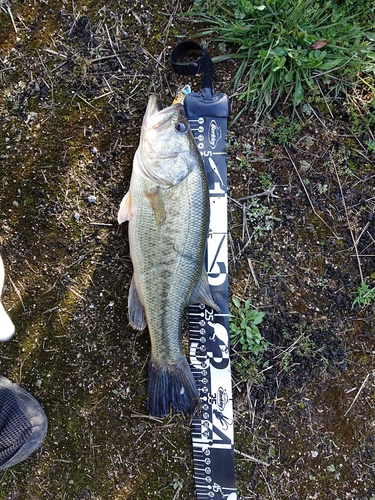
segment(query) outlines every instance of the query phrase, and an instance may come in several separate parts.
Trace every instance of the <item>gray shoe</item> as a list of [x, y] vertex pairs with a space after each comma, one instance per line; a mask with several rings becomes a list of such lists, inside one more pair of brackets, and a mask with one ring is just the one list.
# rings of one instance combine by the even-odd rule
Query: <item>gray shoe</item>
[[25, 390], [0, 375], [0, 469], [5, 469], [14, 465], [24, 460], [41, 445], [45, 437], [47, 430], [47, 418], [44, 411], [36, 399]]

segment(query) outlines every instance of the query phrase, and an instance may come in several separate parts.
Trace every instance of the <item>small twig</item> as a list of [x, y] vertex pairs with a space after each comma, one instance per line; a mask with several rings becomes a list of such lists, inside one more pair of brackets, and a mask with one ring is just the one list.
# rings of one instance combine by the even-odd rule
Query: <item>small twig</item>
[[367, 234], [374, 244], [375, 244], [375, 240], [369, 232], [368, 230], [367, 233]]
[[309, 202], [315, 216], [319, 218], [323, 223], [332, 233], [335, 237], [337, 240], [341, 239], [334, 231], [326, 222], [316, 211], [314, 207], [306, 187], [294, 162], [287, 148], [285, 146], [284, 148], [285, 150], [289, 158], [289, 159], [293, 166], [301, 183]]
[[231, 196], [228, 196], [228, 200], [232, 202], [236, 205], [241, 208], [243, 207], [243, 204], [239, 202], [235, 199], [230, 197]]
[[310, 104], [310, 108], [313, 113], [315, 116], [320, 122], [324, 128], [327, 128], [324, 122], [323, 122], [315, 111], [313, 107]]
[[89, 106], [93, 108], [94, 108], [94, 106], [84, 98], [78, 94], [76, 93], [75, 93], [72, 98], [72, 100], [77, 96], [79, 98], [85, 103]]
[[242, 207], [242, 241], [244, 242], [246, 238], [245, 239], [245, 234], [246, 232], [247, 240], [247, 244], [245, 245], [245, 249], [248, 244], [249, 244], [251, 240], [251, 236], [249, 233], [246, 214], [247, 214], [247, 208], [246, 204], [243, 204]]
[[172, 500], [177, 500], [179, 498], [180, 492], [182, 488], [183, 485], [181, 483], [178, 487]]
[[249, 414], [251, 415], [251, 427], [254, 427], [255, 413], [255, 405], [252, 403], [251, 398], [251, 385], [248, 383], [246, 384], [247, 398], [249, 410]]
[[260, 286], [255, 274], [255, 272], [250, 257], [247, 258], [247, 259], [249, 266], [254, 282], [258, 289]]
[[257, 194], [250, 195], [243, 197], [241, 197], [233, 201], [237, 201], [239, 204], [241, 201], [245, 201], [252, 198], [257, 197], [265, 196], [275, 198], [280, 198], [280, 196], [275, 195], [274, 192], [277, 186], [275, 185], [273, 185], [273, 186], [266, 190], [260, 193], [255, 193]]
[[32, 272], [36, 275], [38, 275], [37, 271], [34, 270], [31, 266], [27, 260], [26, 261], [25, 260], [26, 264]]
[[269, 492], [270, 496], [272, 500], [275, 500], [275, 497], [265, 476], [266, 475], [264, 475], [262, 470], [260, 470], [260, 474], [261, 474], [266, 485]]
[[[350, 63], [353, 58], [357, 57], [357, 56], [356, 52], [352, 57], [344, 62], [341, 66], [332, 68], [332, 69], [314, 74], [313, 77], [316, 81], [317, 80], [323, 76], [335, 72], [336, 74], [340, 74], [339, 71], [340, 70]], [[330, 75], [333, 80], [340, 80], [340, 78]]]
[[106, 395], [104, 396], [91, 407], [92, 408], [85, 413], [88, 415], [93, 412], [94, 408], [95, 410], [96, 408], [107, 396]]
[[54, 306], [56, 307], [53, 307], [47, 310], [42, 312], [42, 314], [48, 314], [55, 311], [59, 309], [59, 306]]
[[26, 311], [23, 300], [21, 294], [19, 290], [14, 283], [10, 276], [9, 275], [9, 279], [19, 299], [22, 305], [24, 311]]
[[10, 7], [7, 3], [6, 7], [8, 12], [11, 19], [12, 24], [15, 32], [17, 34], [18, 32], [17, 27], [16, 27], [12, 12]]
[[120, 65], [122, 70], [126, 69], [125, 68], [125, 67], [122, 63], [119, 57], [114, 48], [113, 44], [108, 28], [107, 24], [105, 24], [105, 29], [106, 27], [107, 34], [112, 50]]
[[367, 229], [370, 224], [370, 222], [367, 222], [367, 223], [361, 232], [361, 233], [358, 237], [356, 241], [357, 246], [359, 242], [364, 233]]
[[113, 93], [112, 89], [111, 91], [106, 92], [98, 96], [93, 98], [93, 101], [100, 99], [108, 95], [114, 94]]
[[242, 452], [236, 449], [234, 449], [234, 451], [242, 456], [255, 463], [257, 463], [268, 467], [270, 464], [267, 463], [252, 456]]
[[[322, 90], [318, 79], [315, 80], [317, 81], [315, 81], [318, 87], [322, 97], [331, 116], [334, 120], [334, 117], [328, 104], [324, 93]], [[319, 120], [320, 121], [319, 117], [316, 114], [312, 107], [310, 106], [313, 111], [315, 115]], [[325, 125], [324, 126], [325, 128]]]
[[111, 227], [114, 225], [111, 223], [107, 223], [91, 222], [90, 220], [90, 225], [105, 227]]
[[141, 45], [142, 50], [146, 56], [150, 57], [152, 59], [159, 65], [164, 69], [166, 69], [166, 68], [158, 59], [153, 56], [152, 55], [147, 49], [142, 46]]
[[67, 55], [56, 51], [51, 49], [47, 49], [43, 49], [43, 50], [48, 53], [59, 57], [63, 59], [67, 59]]
[[229, 230], [228, 234], [228, 238], [229, 244], [231, 250], [232, 256], [232, 260], [231, 263], [232, 261], [235, 267], [236, 265], [236, 258], [234, 245], [232, 235], [231, 237], [231, 233]]
[[292, 352], [295, 346], [299, 343], [300, 339], [304, 336], [304, 333], [302, 333], [293, 343], [284, 350], [282, 350], [279, 354], [275, 355], [273, 359], [277, 359], [278, 357], [282, 356], [284, 357], [288, 352]]
[[84, 301], [86, 300], [85, 297], [84, 297], [78, 292], [71, 287], [69, 286], [66, 288], [74, 295], [79, 299], [83, 300]]
[[96, 58], [94, 58], [87, 61], [90, 63], [97, 63], [107, 59], [117, 57], [116, 53], [111, 55], [104, 56]]
[[375, 467], [372, 466], [364, 462], [363, 461], [363, 465], [364, 465], [370, 468], [371, 469], [375, 472]]
[[342, 198], [346, 218], [348, 227], [353, 243], [356, 256], [360, 275], [361, 281], [362, 284], [364, 282], [361, 263], [358, 251], [357, 243], [350, 225], [348, 213], [346, 204], [342, 188], [342, 186], [336, 167], [336, 166], [331, 154], [332, 165], [333, 164], [339, 187], [341, 196]]
[[367, 375], [361, 386], [358, 391], [350, 406], [344, 414], [344, 416], [346, 416], [353, 406], [357, 400], [367, 381], [370, 375], [371, 374], [367, 374]]
[[20, 385], [22, 381], [22, 374], [23, 366], [26, 360], [26, 358], [20, 361], [19, 372], [19, 381]]
[[162, 423], [163, 421], [163, 419], [149, 415], [144, 414], [132, 413], [131, 416], [133, 418], [143, 418], [153, 420], [157, 422]]

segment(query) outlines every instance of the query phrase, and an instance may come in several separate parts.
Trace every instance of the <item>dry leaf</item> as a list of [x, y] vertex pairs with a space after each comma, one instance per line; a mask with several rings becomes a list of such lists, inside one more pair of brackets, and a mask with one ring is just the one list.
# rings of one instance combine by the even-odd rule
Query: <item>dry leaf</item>
[[306, 48], [309, 50], [317, 50], [322, 48], [327, 44], [331, 42], [328, 40], [318, 40], [313, 44]]

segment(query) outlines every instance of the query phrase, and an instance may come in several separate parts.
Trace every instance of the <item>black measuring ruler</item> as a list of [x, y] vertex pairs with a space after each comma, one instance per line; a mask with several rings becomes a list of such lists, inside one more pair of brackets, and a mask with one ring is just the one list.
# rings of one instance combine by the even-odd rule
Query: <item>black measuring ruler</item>
[[[201, 412], [192, 420], [192, 437], [195, 485], [198, 500], [224, 499], [237, 500], [238, 496], [235, 483], [234, 460], [234, 442], [232, 392], [230, 362], [228, 291], [227, 214], [227, 180], [226, 147], [227, 120], [230, 114], [229, 97], [221, 93], [215, 94], [213, 90], [213, 65], [208, 52], [195, 42], [185, 41], [176, 46], [171, 55], [171, 60], [174, 71], [179, 74], [186, 75], [202, 74], [202, 87], [199, 93], [194, 92], [185, 94], [183, 103], [188, 120], [204, 162], [209, 187], [210, 205], [210, 224], [207, 242], [206, 261], [209, 285], [214, 300], [221, 312], [214, 311], [204, 304], [189, 306], [190, 366], [200, 394]], [[178, 62], [179, 57], [189, 52], [196, 52], [201, 56], [193, 62], [183, 63]]]

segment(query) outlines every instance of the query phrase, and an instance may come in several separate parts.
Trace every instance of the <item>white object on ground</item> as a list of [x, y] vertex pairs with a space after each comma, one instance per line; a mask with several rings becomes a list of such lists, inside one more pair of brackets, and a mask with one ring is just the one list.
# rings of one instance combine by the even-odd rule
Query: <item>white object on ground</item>
[[6, 341], [10, 339], [13, 335], [15, 331], [14, 325], [9, 316], [5, 310], [3, 305], [1, 302], [1, 294], [4, 282], [4, 268], [3, 261], [0, 255], [0, 341]]

